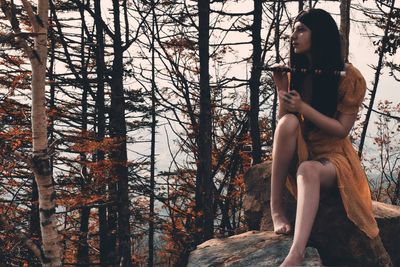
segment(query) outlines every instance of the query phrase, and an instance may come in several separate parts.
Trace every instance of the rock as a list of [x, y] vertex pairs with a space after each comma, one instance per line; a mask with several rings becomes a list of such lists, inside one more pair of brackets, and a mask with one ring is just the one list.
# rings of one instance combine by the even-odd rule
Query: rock
[[371, 239], [352, 222], [347, 217], [338, 191], [335, 191], [329, 196], [320, 201], [320, 205], [310, 238], [310, 245], [317, 249], [324, 264], [330, 266], [375, 266], [391, 266], [391, 260], [379, 236], [373, 239]]
[[[212, 239], [205, 242], [200, 245], [190, 254], [188, 267], [205, 267], [209, 266], [218, 267], [265, 267], [269, 266], [274, 267], [283, 262], [290, 248], [293, 239], [289, 236], [277, 235], [272, 232], [266, 232], [250, 231], [239, 235], [232, 236], [228, 238], [220, 239]], [[301, 266], [322, 266], [320, 258], [316, 249], [307, 247], [304, 261]]]
[[[273, 226], [270, 214], [270, 190], [266, 190], [270, 187], [270, 181], [271, 165], [269, 161], [265, 163], [257, 164], [248, 169], [244, 176], [245, 184], [245, 193], [243, 201], [243, 207], [247, 225], [249, 230], [273, 231]], [[294, 225], [295, 218], [296, 202], [292, 195], [286, 190], [283, 193], [284, 205], [289, 221]]]
[[[317, 248], [324, 265], [333, 266], [391, 266], [391, 259], [395, 267], [400, 265], [399, 261], [400, 241], [400, 207], [385, 204], [376, 202], [373, 203], [374, 213], [380, 229], [380, 236], [374, 239], [370, 239], [349, 220], [346, 215], [341, 201], [339, 192], [336, 190], [326, 196], [321, 197], [320, 207], [311, 235], [309, 244]], [[258, 230], [272, 230], [272, 223], [270, 213], [269, 196], [271, 164], [268, 162], [252, 166], [245, 175], [246, 194], [244, 198], [244, 206], [246, 219], [249, 229]], [[292, 223], [294, 222], [295, 210], [295, 202], [293, 197], [285, 190], [284, 195], [287, 215]]]
[[373, 212], [377, 221], [380, 232], [380, 236], [384, 245], [392, 260], [393, 266], [399, 267], [400, 265], [400, 207], [379, 202], [373, 201], [372, 205], [373, 207]]

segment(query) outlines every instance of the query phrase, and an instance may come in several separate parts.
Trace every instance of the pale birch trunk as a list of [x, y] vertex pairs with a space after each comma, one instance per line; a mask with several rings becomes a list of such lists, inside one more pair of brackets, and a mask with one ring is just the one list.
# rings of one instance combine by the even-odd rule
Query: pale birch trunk
[[45, 256], [49, 262], [42, 262], [44, 266], [61, 266], [62, 250], [57, 230], [57, 222], [55, 214], [55, 195], [49, 159], [47, 137], [47, 123], [45, 97], [45, 85], [46, 73], [47, 51], [48, 10], [49, 8], [48, 0], [38, 0], [38, 12], [37, 16], [34, 15], [30, 5], [26, 0], [23, 3], [25, 8], [28, 12], [34, 32], [39, 34], [35, 38], [33, 53], [29, 55], [32, 67], [32, 110], [31, 114], [33, 149], [33, 169], [39, 193], [39, 205], [43, 251]]
[[[48, 149], [47, 136], [47, 123], [45, 97], [45, 85], [46, 73], [47, 51], [48, 10], [49, 6], [48, 0], [38, 0], [38, 5], [37, 14], [35, 14], [31, 5], [27, 0], [22, 0], [23, 5], [28, 15], [33, 31], [32, 36], [34, 36], [34, 49], [31, 48], [24, 39], [16, 39], [17, 43], [23, 48], [30, 61], [32, 68], [32, 110], [31, 115], [33, 148], [31, 161], [32, 169], [34, 173], [39, 193], [39, 201], [40, 221], [42, 240], [43, 244], [40, 259], [43, 266], [47, 267], [62, 266], [62, 250], [57, 230], [57, 223], [55, 213], [55, 194], [52, 179]], [[17, 37], [21, 32], [16, 15], [15, 8], [12, 2], [10, 6], [5, 0], [0, 0], [2, 10], [10, 21], [13, 29]]]

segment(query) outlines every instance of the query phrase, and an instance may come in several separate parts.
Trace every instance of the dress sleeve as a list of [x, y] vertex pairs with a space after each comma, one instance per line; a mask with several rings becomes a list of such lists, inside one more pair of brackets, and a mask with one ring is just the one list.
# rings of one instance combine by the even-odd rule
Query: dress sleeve
[[366, 83], [364, 78], [360, 72], [354, 67], [348, 72], [346, 76], [340, 85], [339, 90], [339, 96], [337, 110], [344, 114], [353, 114], [358, 113], [360, 107], [364, 99], [366, 91]]

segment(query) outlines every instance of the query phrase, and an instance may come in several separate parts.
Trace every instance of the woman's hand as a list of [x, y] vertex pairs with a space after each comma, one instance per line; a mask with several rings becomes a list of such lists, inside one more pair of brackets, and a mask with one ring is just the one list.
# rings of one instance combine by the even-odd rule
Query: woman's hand
[[302, 110], [306, 104], [301, 98], [300, 94], [296, 91], [293, 90], [288, 92], [283, 91], [279, 91], [280, 104], [281, 103], [282, 103], [285, 109], [290, 112], [295, 112], [302, 113]]
[[[288, 89], [288, 77], [287, 72], [279, 71], [274, 71], [273, 74], [273, 78], [275, 83], [278, 90], [279, 91], [284, 90], [282, 91], [287, 91]], [[275, 64], [270, 67], [282, 68], [286, 68], [287, 66], [284, 64]]]

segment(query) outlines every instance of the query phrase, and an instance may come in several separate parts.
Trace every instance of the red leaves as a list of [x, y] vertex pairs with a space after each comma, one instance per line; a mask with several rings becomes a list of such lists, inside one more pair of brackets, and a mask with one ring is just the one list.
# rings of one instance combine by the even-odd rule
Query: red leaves
[[197, 46], [196, 42], [186, 37], [177, 35], [173, 38], [169, 39], [169, 40], [164, 42], [164, 45], [169, 48], [174, 48], [175, 50], [175, 52], [182, 52], [186, 50], [186, 49], [193, 50], [193, 51], [196, 50], [196, 46]]
[[76, 136], [70, 136], [71, 140], [75, 140], [75, 144], [73, 144], [70, 148], [75, 151], [77, 152], [88, 153], [94, 153], [99, 150], [106, 151], [110, 151], [114, 149], [117, 149], [119, 144], [115, 138], [105, 138], [105, 139], [101, 141], [97, 141], [93, 140], [95, 138], [87, 138], [92, 136], [94, 134], [90, 132], [82, 132], [80, 135]]
[[69, 196], [63, 196], [65, 197], [56, 200], [56, 204], [60, 206], [68, 207], [68, 209], [74, 209], [78, 207], [88, 206], [92, 206], [93, 204], [98, 203], [104, 202], [106, 201], [106, 197], [102, 195], [95, 195], [73, 194], [68, 197]]
[[25, 144], [23, 143], [31, 142], [31, 131], [29, 130], [25, 130], [21, 128], [17, 127], [13, 127], [4, 132], [0, 132], [0, 140], [3, 140], [7, 142], [11, 148], [12, 151], [18, 150], [20, 148]]

